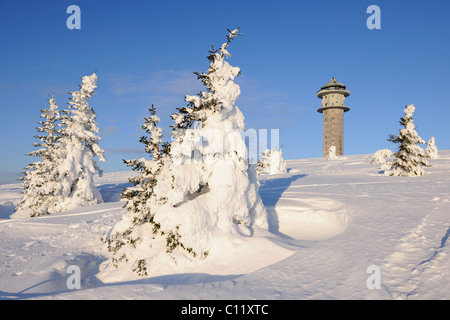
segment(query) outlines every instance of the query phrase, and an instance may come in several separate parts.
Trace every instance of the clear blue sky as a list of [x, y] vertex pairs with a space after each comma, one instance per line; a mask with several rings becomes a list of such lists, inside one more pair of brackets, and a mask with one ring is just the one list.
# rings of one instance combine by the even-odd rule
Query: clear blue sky
[[[236, 80], [243, 92], [237, 102], [244, 114], [248, 128], [280, 130], [280, 139], [286, 159], [322, 157], [322, 116], [316, 111], [321, 104], [315, 93], [332, 77], [345, 84], [351, 93], [345, 104], [352, 109], [345, 116], [344, 154], [368, 154], [383, 148], [396, 148], [386, 140], [390, 133], [397, 134], [404, 106], [412, 103], [416, 105], [415, 121], [419, 135], [426, 140], [435, 135], [438, 149], [450, 149], [449, 105], [450, 81], [450, 0], [411, 1], [345, 0], [339, 1], [263, 0], [227, 1], [144, 1], [140, 0], [118, 1], [62, 1], [1, 0], [0, 5], [0, 104], [2, 112], [0, 118], [1, 153], [0, 158], [0, 184], [14, 183], [25, 166], [34, 159], [24, 155], [32, 150], [41, 108], [48, 108], [47, 101], [53, 91], [60, 109], [66, 108], [69, 96], [67, 92], [77, 90], [82, 76], [97, 72], [99, 78], [97, 94], [89, 103], [95, 110], [103, 139], [100, 145], [106, 150], [107, 163], [99, 163], [106, 173], [127, 170], [121, 160], [141, 157], [142, 146], [138, 141], [143, 132], [140, 127], [151, 103], [156, 106], [168, 139], [170, 116], [176, 107], [185, 106], [184, 95], [197, 93], [204, 88], [192, 72], [208, 70], [206, 56], [212, 44], [219, 46], [225, 41], [226, 29], [240, 27], [243, 34], [230, 47], [230, 65], [241, 67], [242, 75]], [[367, 6], [377, 4], [381, 10], [381, 30], [369, 30], [366, 26]], [[73, 3], [81, 8], [81, 30], [68, 30], [66, 8]]]

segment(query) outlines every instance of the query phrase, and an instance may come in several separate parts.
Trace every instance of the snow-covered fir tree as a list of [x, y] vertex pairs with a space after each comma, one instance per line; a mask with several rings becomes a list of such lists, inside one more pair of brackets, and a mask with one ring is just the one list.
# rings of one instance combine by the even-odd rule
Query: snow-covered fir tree
[[326, 159], [329, 160], [337, 160], [339, 159], [336, 154], [336, 146], [330, 146], [329, 150], [328, 151]]
[[391, 162], [394, 154], [390, 149], [382, 149], [375, 152], [369, 161], [370, 164], [380, 164], [380, 169], [379, 173], [384, 174], [386, 174], [386, 171], [391, 169], [390, 160]]
[[99, 167], [94, 157], [98, 156], [100, 161], [105, 162], [103, 149], [98, 145], [101, 138], [98, 134], [99, 130], [96, 120], [96, 112], [89, 106], [88, 99], [94, 95], [94, 91], [97, 87], [97, 76], [95, 73], [91, 75], [83, 77], [79, 91], [71, 92], [71, 96], [68, 108], [63, 114], [61, 118], [61, 136], [59, 141], [61, 148], [65, 151], [58, 169], [58, 173], [61, 180], [61, 194], [63, 197], [62, 210], [64, 211], [81, 206], [102, 203], [102, 198], [99, 192], [94, 185], [93, 180], [93, 176], [97, 172], [101, 175], [102, 171]]
[[262, 152], [262, 155], [257, 164], [256, 169], [257, 175], [268, 174], [270, 174], [270, 168], [271, 160], [270, 158], [271, 154], [271, 150], [267, 149]]
[[186, 96], [187, 105], [171, 116], [174, 121], [171, 144], [161, 145], [160, 131], [155, 128], [159, 119], [153, 114], [147, 119], [145, 128], [152, 137], [141, 139], [150, 153], [151, 160], [141, 159], [126, 163], [139, 171], [139, 175], [131, 180], [135, 186], [122, 193], [127, 200], [127, 214], [110, 232], [106, 240], [114, 256], [103, 265], [99, 278], [111, 280], [129, 279], [133, 273], [142, 276], [161, 274], [186, 263], [199, 263], [217, 250], [217, 244], [232, 243], [237, 239], [251, 236], [254, 227], [268, 228], [267, 215], [258, 192], [258, 184], [255, 170], [250, 170], [244, 134], [245, 127], [244, 116], [235, 103], [241, 91], [233, 79], [241, 73], [239, 68], [230, 66], [226, 60], [230, 55], [227, 50], [229, 45], [239, 34], [237, 29], [229, 32], [226, 42], [217, 51], [213, 48], [208, 57], [210, 65], [207, 73], [195, 73], [208, 89], [195, 96]]
[[[144, 158], [129, 160], [124, 160], [125, 164], [139, 174], [129, 179], [133, 186], [122, 191], [122, 199], [126, 200], [127, 213], [119, 223], [115, 226], [113, 231], [107, 239], [108, 250], [114, 254], [111, 260], [114, 267], [119, 267], [129, 261], [134, 263], [127, 267], [141, 276], [147, 275], [147, 257], [162, 251], [170, 252], [177, 245], [174, 233], [164, 233], [161, 229], [160, 224], [155, 221], [154, 216], [158, 208], [167, 202], [167, 191], [172, 188], [173, 177], [170, 171], [171, 163], [169, 153], [169, 144], [162, 144], [162, 129], [156, 125], [161, 121], [156, 114], [156, 110], [153, 105], [149, 110], [150, 116], [146, 118], [142, 129], [146, 131], [149, 136], [142, 136], [140, 142], [144, 144], [144, 149], [150, 160]], [[144, 256], [136, 249], [139, 245], [146, 247]]]
[[58, 193], [59, 187], [59, 179], [57, 171], [57, 167], [60, 159], [62, 150], [59, 148], [58, 141], [60, 137], [60, 132], [56, 125], [61, 117], [54, 96], [48, 100], [49, 108], [41, 110], [41, 118], [44, 119], [38, 123], [41, 125], [36, 128], [39, 134], [35, 136], [39, 141], [33, 145], [40, 148], [27, 154], [27, 155], [42, 159], [30, 164], [25, 169], [24, 176], [18, 180], [24, 181], [21, 186], [22, 192], [21, 191], [22, 199], [14, 211], [23, 211], [27, 214], [33, 217], [54, 213], [59, 211], [59, 207], [61, 203], [61, 198]]
[[435, 159], [439, 157], [438, 154], [438, 149], [435, 144], [435, 137], [431, 137], [427, 144], [427, 146], [425, 150], [425, 152], [428, 158], [433, 159]]
[[256, 170], [258, 175], [267, 174], [274, 174], [285, 173], [287, 172], [286, 163], [282, 156], [282, 150], [271, 150], [267, 149], [262, 152], [262, 158], [258, 161]]
[[[244, 137], [245, 125], [245, 118], [236, 103], [241, 91], [239, 86], [233, 81], [241, 73], [240, 68], [232, 66], [225, 60], [231, 56], [228, 50], [230, 43], [240, 34], [238, 28], [228, 33], [226, 42], [217, 50], [213, 47], [208, 57], [210, 64], [209, 70], [205, 73], [195, 73], [206, 87], [207, 91], [194, 96], [186, 96], [186, 100], [189, 104], [187, 108], [173, 116], [177, 123], [185, 123], [187, 128], [192, 128], [196, 123], [201, 122], [201, 129], [198, 136], [190, 130], [185, 130], [184, 135], [178, 135], [176, 130], [174, 136], [175, 140], [171, 147], [171, 154], [174, 162], [183, 159], [181, 166], [176, 167], [175, 174], [175, 182], [187, 180], [184, 168], [195, 166], [194, 175], [189, 176], [190, 183], [176, 186], [193, 199], [187, 203], [193, 206], [200, 204], [206, 207], [204, 211], [206, 228], [191, 222], [187, 226], [185, 230], [180, 230], [180, 235], [185, 232], [190, 235], [198, 234], [199, 238], [191, 237], [192, 241], [185, 241], [186, 247], [192, 247], [195, 252], [201, 253], [209, 250], [212, 244], [209, 240], [219, 233], [247, 235], [251, 235], [253, 225], [267, 227], [267, 215], [258, 192], [259, 185], [256, 179], [256, 171], [250, 169], [248, 158], [248, 152]], [[189, 150], [188, 146], [194, 147], [190, 155], [184, 151]], [[191, 221], [195, 221], [198, 217], [193, 216]]]
[[374, 164], [385, 164], [389, 158], [393, 156], [393, 152], [389, 149], [380, 149], [382, 150], [377, 150], [369, 161], [369, 163]]
[[405, 116], [401, 118], [400, 123], [404, 128], [399, 130], [399, 135], [390, 135], [388, 141], [399, 144], [399, 148], [397, 152], [394, 153], [395, 159], [386, 163], [389, 169], [385, 171], [385, 175], [398, 176], [420, 176], [425, 174], [423, 167], [430, 167], [430, 164], [424, 159], [428, 158], [423, 148], [418, 145], [426, 143], [416, 132], [413, 117], [413, 115], [415, 108], [413, 104], [406, 106], [404, 110]]

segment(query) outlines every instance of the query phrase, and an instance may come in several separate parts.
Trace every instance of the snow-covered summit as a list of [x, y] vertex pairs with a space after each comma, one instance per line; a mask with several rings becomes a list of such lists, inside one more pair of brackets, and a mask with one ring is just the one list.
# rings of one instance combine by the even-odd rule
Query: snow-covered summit
[[[132, 282], [102, 283], [96, 276], [107, 255], [104, 245], [100, 240], [122, 216], [125, 210], [119, 196], [122, 189], [127, 186], [130, 172], [108, 173], [95, 178], [95, 184], [101, 193], [105, 203], [40, 218], [16, 219], [10, 213], [19, 199], [19, 184], [0, 186], [0, 257], [0, 297], [7, 299], [258, 299], [450, 299], [450, 289], [448, 278], [450, 247], [449, 235], [450, 189], [450, 151], [441, 149], [439, 158], [429, 160], [432, 165], [426, 175], [415, 178], [385, 176], [378, 173], [378, 165], [368, 163], [372, 155], [347, 156], [340, 161], [328, 161], [322, 158], [293, 160], [287, 160], [287, 173], [274, 176], [264, 175], [258, 177], [261, 185], [259, 192], [269, 216], [269, 231], [256, 228], [254, 235], [246, 241], [224, 244], [218, 254], [192, 270], [180, 265], [178, 270], [167, 270], [159, 276]], [[81, 290], [67, 289], [67, 267], [76, 264], [81, 268]], [[370, 266], [379, 266], [381, 289], [369, 289], [367, 283], [372, 274]]]

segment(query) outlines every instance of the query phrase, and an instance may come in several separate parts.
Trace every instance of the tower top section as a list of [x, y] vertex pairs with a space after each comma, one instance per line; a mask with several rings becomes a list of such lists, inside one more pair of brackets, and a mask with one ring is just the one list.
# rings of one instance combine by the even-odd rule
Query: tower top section
[[322, 106], [317, 111], [321, 113], [328, 109], [340, 109], [346, 112], [351, 109], [344, 105], [345, 101], [345, 98], [349, 96], [350, 92], [347, 90], [346, 86], [338, 81], [333, 77], [330, 81], [321, 88], [317, 93], [317, 97], [322, 100]]
[[321, 88], [317, 93], [318, 98], [322, 99], [325, 94], [334, 93], [343, 94], [345, 98], [346, 97], [350, 95], [350, 93], [347, 89], [346, 86], [338, 81], [333, 77], [332, 77], [330, 81]]
[[327, 89], [331, 89], [335, 87], [338, 88], [342, 88], [344, 91], [346, 88], [347, 87], [338, 81], [333, 77], [332, 77], [330, 81], [321, 88], [321, 90]]

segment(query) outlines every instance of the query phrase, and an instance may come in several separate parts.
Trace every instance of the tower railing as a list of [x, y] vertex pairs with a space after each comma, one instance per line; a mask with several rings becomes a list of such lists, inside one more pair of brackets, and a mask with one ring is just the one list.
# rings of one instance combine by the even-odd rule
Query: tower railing
[[328, 87], [321, 90], [341, 90], [345, 91], [346, 89], [347, 88], [339, 87]]

